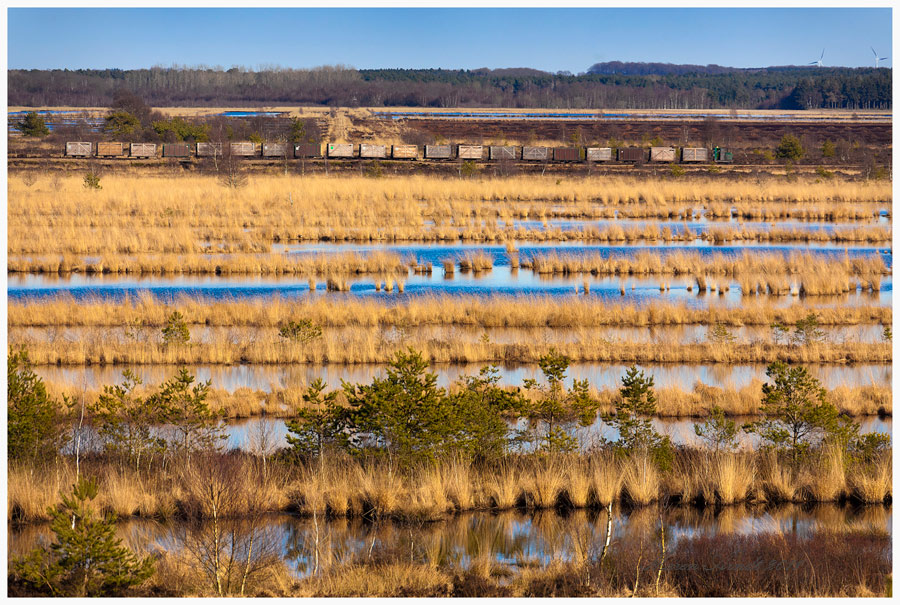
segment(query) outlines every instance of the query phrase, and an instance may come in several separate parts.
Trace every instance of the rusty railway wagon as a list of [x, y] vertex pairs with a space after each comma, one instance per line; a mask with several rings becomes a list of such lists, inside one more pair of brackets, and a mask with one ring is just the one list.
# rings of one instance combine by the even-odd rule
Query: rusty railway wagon
[[452, 145], [425, 145], [424, 152], [425, 159], [443, 160], [452, 158]]
[[97, 157], [123, 157], [125, 154], [125, 145], [121, 142], [97, 142]]
[[318, 144], [312, 144], [303, 143], [294, 145], [294, 158], [308, 158], [321, 157], [321, 146]]
[[645, 149], [636, 147], [631, 147], [627, 148], [618, 148], [618, 162], [640, 163], [646, 160], [646, 154]]
[[391, 157], [395, 159], [410, 159], [414, 160], [418, 159], [418, 145], [393, 145], [391, 149]]
[[581, 149], [577, 147], [559, 147], [553, 149], [553, 157], [554, 161], [563, 162], [576, 162], [581, 160]]
[[186, 158], [190, 157], [190, 146], [186, 143], [167, 143], [163, 145], [163, 157], [180, 158]]
[[223, 144], [220, 142], [198, 142], [196, 145], [196, 153], [197, 157], [205, 157], [222, 156], [223, 152]]

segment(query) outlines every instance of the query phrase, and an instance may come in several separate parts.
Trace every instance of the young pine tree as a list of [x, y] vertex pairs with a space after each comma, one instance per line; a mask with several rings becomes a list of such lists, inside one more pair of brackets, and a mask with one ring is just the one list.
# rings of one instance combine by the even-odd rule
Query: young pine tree
[[319, 377], [308, 387], [303, 399], [306, 407], [298, 411], [296, 419], [287, 422], [288, 433], [287, 440], [297, 455], [317, 458], [321, 466], [326, 448], [333, 447], [345, 448], [347, 444], [348, 411], [337, 403], [337, 390], [323, 395], [327, 384]]
[[14, 579], [37, 591], [51, 596], [80, 597], [114, 596], [122, 594], [127, 588], [140, 584], [154, 573], [154, 557], [146, 557], [141, 559], [125, 547], [115, 535], [115, 519], [111, 514], [98, 519], [89, 503], [96, 498], [98, 491], [96, 482], [83, 478], [73, 487], [71, 496], [63, 496], [61, 505], [50, 511], [52, 517], [51, 526], [55, 539], [48, 548], [37, 548], [28, 555], [12, 562]]
[[619, 432], [619, 439], [616, 444], [617, 450], [629, 456], [637, 452], [647, 452], [661, 469], [668, 469], [673, 459], [673, 448], [669, 438], [661, 435], [653, 428], [651, 420], [656, 411], [656, 396], [653, 388], [654, 384], [652, 376], [645, 376], [643, 371], [639, 371], [636, 366], [631, 366], [621, 380], [620, 397], [616, 405], [615, 415], [605, 415], [603, 419]]
[[574, 380], [572, 388], [564, 389], [564, 379], [571, 360], [552, 349], [548, 354], [540, 358], [539, 365], [546, 381], [546, 385], [539, 385], [536, 380], [529, 379], [524, 382], [524, 388], [535, 392], [536, 396], [522, 406], [523, 416], [527, 419], [533, 434], [520, 433], [519, 440], [532, 440], [539, 450], [550, 452], [572, 452], [577, 446], [577, 439], [567, 430], [576, 420], [580, 426], [589, 426], [596, 418], [598, 403], [589, 395], [589, 385], [587, 380]]
[[34, 459], [56, 453], [62, 443], [62, 432], [59, 420], [60, 412], [60, 405], [48, 395], [42, 379], [33, 372], [27, 353], [24, 349], [8, 354], [8, 389], [7, 393], [8, 405], [8, 455], [11, 460]]

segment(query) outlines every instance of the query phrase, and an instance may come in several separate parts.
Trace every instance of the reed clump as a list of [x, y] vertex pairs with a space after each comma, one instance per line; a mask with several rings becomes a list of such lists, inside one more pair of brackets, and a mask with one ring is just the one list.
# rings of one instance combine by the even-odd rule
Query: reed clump
[[[573, 230], [514, 228], [512, 220], [652, 218], [694, 220], [694, 206], [703, 205], [711, 218], [731, 218], [734, 206], [739, 217], [760, 220], [873, 220], [891, 199], [889, 184], [835, 181], [825, 184], [802, 180], [792, 184], [773, 179], [758, 183], [706, 181], [679, 183], [663, 179], [608, 177], [568, 179], [557, 185], [554, 180], [528, 177], [464, 181], [423, 176], [380, 179], [377, 183], [363, 177], [291, 176], [252, 176], [250, 188], [223, 192], [213, 176], [145, 177], [114, 174], [104, 178], [103, 190], [86, 192], [77, 176], [49, 176], [29, 185], [16, 177], [9, 179], [8, 254], [20, 271], [29, 266], [50, 271], [61, 256], [80, 259], [77, 266], [90, 264], [95, 271], [121, 272], [123, 264], [137, 266], [132, 257], [166, 256], [198, 267], [202, 256], [253, 256], [270, 252], [274, 244], [299, 241], [360, 242], [423, 241], [584, 240], [618, 242], [678, 240], [677, 236], [653, 226], [586, 228]], [[829, 230], [765, 229], [723, 226], [707, 237], [712, 241], [782, 241], [887, 242], [889, 229], [880, 225]], [[23, 256], [46, 257], [41, 265], [28, 265]], [[99, 255], [104, 259], [88, 263], [83, 257]], [[689, 242], [693, 234], [684, 231], [680, 237]]]
[[[854, 462], [838, 470], [824, 458], [807, 460], [794, 468], [775, 455], [762, 451], [717, 454], [689, 449], [679, 449], [670, 470], [661, 470], [648, 456], [638, 453], [624, 458], [608, 452], [532, 456], [510, 455], [477, 464], [459, 460], [446, 460], [400, 469], [386, 462], [337, 456], [309, 465], [271, 459], [264, 472], [256, 457], [242, 454], [208, 454], [181, 462], [177, 467], [149, 472], [101, 456], [81, 462], [81, 474], [102, 476], [100, 496], [93, 504], [100, 511], [109, 511], [123, 517], [176, 517], [195, 513], [205, 518], [211, 514], [203, 497], [203, 476], [219, 472], [214, 465], [227, 469], [235, 493], [225, 514], [239, 516], [263, 512], [288, 511], [308, 515], [431, 520], [465, 510], [499, 510], [520, 507], [536, 510], [570, 507], [605, 508], [611, 502], [626, 502], [639, 507], [658, 501], [693, 501], [697, 493], [706, 493], [705, 502], [726, 505], [742, 502], [802, 502], [854, 500], [864, 503], [886, 502], [892, 495], [890, 450], [867, 462]], [[8, 473], [8, 520], [19, 523], [46, 520], [48, 508], [56, 505], [75, 475], [75, 460], [65, 457], [46, 463], [12, 463]], [[824, 470], [832, 474], [826, 491], [810, 489], [810, 478]]]
[[[47, 331], [35, 337], [19, 338], [15, 332], [10, 339], [10, 346], [28, 348], [32, 362], [39, 365], [125, 364], [129, 365], [230, 364], [236, 363], [255, 364], [331, 363], [350, 364], [388, 362], [396, 352], [396, 343], [384, 338], [381, 330], [369, 330], [324, 332], [322, 337], [307, 343], [288, 341], [273, 332], [258, 335], [250, 341], [237, 340], [226, 330], [211, 331], [204, 339], [184, 344], [168, 344], [157, 338], [140, 341], [104, 338], [104, 329], [91, 327], [81, 330], [81, 340], [63, 347], [47, 338]], [[767, 363], [778, 360], [794, 363], [822, 363], [843, 364], [855, 362], [890, 363], [892, 356], [890, 343], [816, 343], [790, 345], [755, 342], [730, 342], [682, 343], [572, 340], [564, 336], [549, 334], [542, 341], [512, 342], [496, 342], [467, 338], [461, 333], [451, 342], [441, 341], [426, 331], [421, 333], [409, 332], [403, 345], [422, 351], [433, 363], [447, 364], [488, 363], [499, 364], [536, 363], [553, 349], [578, 362], [673, 363]], [[328, 290], [339, 292], [350, 290], [347, 283], [337, 279], [328, 279]], [[389, 278], [385, 285], [385, 292], [393, 291], [394, 283]], [[399, 294], [404, 292], [404, 283], [396, 283]]]
[[[616, 304], [589, 298], [562, 298], [546, 296], [493, 296], [489, 297], [421, 296], [399, 303], [382, 300], [345, 299], [339, 300], [273, 297], [264, 299], [226, 300], [185, 295], [164, 301], [147, 293], [117, 300], [101, 297], [78, 299], [66, 295], [26, 301], [8, 300], [8, 327], [69, 326], [121, 326], [137, 324], [148, 327], [162, 327], [173, 310], [179, 310], [188, 324], [229, 327], [277, 327], [297, 317], [303, 317], [322, 327], [358, 327], [426, 325], [501, 327], [586, 327], [631, 326], [639, 327], [696, 324], [736, 326], [767, 326], [778, 323], [790, 326], [809, 315], [810, 309], [803, 305], [776, 307], [764, 301], [746, 301], [740, 308], [728, 309], [713, 307], [705, 309], [685, 304], [653, 302], [644, 305]], [[892, 309], [888, 306], [836, 306], [815, 309], [819, 324], [825, 326], [872, 324], [891, 325]]]

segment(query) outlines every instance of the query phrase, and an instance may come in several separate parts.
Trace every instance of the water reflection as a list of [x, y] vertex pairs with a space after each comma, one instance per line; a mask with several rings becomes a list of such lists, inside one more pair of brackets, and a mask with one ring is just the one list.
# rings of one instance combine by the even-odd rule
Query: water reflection
[[[568, 343], [611, 343], [702, 344], [710, 342], [710, 326], [698, 324], [642, 327], [591, 327], [563, 328], [558, 327], [516, 328], [465, 326], [363, 327], [353, 326], [325, 328], [326, 337], [342, 342], [369, 342], [400, 347], [410, 343], [431, 341], [467, 343], [515, 344], [525, 342]], [[62, 345], [89, 342], [126, 345], [135, 342], [135, 334], [140, 342], [161, 342], [160, 329], [152, 328], [42, 326], [38, 327], [9, 327], [8, 340], [13, 345], [36, 343], [58, 343]], [[235, 346], [263, 342], [283, 342], [276, 327], [213, 327], [192, 325], [189, 329], [191, 342], [203, 344], [227, 342]], [[883, 342], [883, 326], [876, 324], [842, 326], [822, 326], [823, 341], [831, 344]], [[735, 344], [777, 344], [770, 326], [742, 326], [727, 328]]]
[[[320, 377], [332, 388], [338, 388], [342, 379], [351, 383], [368, 384], [376, 377], [385, 377], [385, 364], [301, 364], [203, 365], [192, 364], [185, 367], [200, 381], [211, 380], [213, 388], [234, 392], [241, 388], [266, 392], [309, 385]], [[674, 388], [690, 392], [697, 383], [725, 389], [742, 389], [757, 381], [766, 381], [766, 364], [642, 364], [640, 368], [654, 377], [655, 389]], [[120, 382], [123, 370], [130, 369], [143, 379], [144, 385], [157, 385], [172, 377], [175, 370], [171, 365], [98, 365], [92, 366], [37, 366], [34, 371], [47, 382], [60, 386], [74, 385], [94, 390]], [[810, 372], [826, 388], [890, 385], [892, 380], [892, 366], [888, 364], [806, 364]], [[587, 362], [573, 362], [568, 369], [565, 384], [570, 387], [573, 380], [588, 380], [591, 386], [600, 389], [619, 387], [628, 365]], [[464, 376], [476, 375], [486, 363], [434, 364], [428, 370], [438, 375], [438, 386], [448, 387]], [[537, 364], [498, 364], [500, 368], [500, 385], [521, 386], [526, 378], [541, 380], [542, 374]]]
[[[598, 556], [606, 539], [607, 511], [579, 510], [564, 515], [550, 510], [527, 514], [515, 511], [452, 514], [437, 522], [409, 522], [375, 521], [356, 518], [318, 519], [318, 531], [312, 519], [283, 514], [268, 515], [251, 528], [249, 520], [235, 526], [236, 533], [255, 531], [298, 577], [306, 576], [314, 570], [316, 554], [321, 568], [373, 558], [469, 568], [473, 566], [504, 567], [514, 572], [523, 567], [555, 561], [576, 561]], [[673, 548], [682, 537], [704, 534], [753, 534], [774, 533], [804, 536], [819, 530], [844, 531], [851, 529], [873, 529], [891, 534], [892, 508], [883, 506], [855, 507], [827, 504], [810, 507], [787, 505], [771, 507], [740, 505], [721, 508], [670, 507], [660, 510], [655, 507], [632, 509], [622, 506], [613, 507], [612, 550], [636, 540], [653, 540], [661, 513]], [[117, 534], [128, 546], [140, 552], [163, 551], [176, 554], [189, 547], [198, 529], [182, 522], [132, 519], [119, 523]], [[9, 556], [20, 556], [39, 544], [48, 544], [52, 537], [47, 524], [8, 528]]]

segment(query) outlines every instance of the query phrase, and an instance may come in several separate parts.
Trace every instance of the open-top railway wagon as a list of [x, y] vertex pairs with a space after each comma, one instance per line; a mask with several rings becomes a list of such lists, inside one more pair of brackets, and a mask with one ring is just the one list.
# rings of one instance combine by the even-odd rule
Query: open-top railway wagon
[[418, 158], [418, 146], [416, 145], [404, 144], [406, 145], [393, 145], [391, 149], [391, 157], [395, 159], [412, 159], [414, 160]]
[[70, 157], [90, 157], [92, 154], [92, 142], [66, 142], [66, 155]]
[[669, 163], [677, 161], [677, 152], [674, 147], [656, 146], [650, 148], [650, 162], [667, 162]]
[[264, 143], [262, 146], [262, 157], [276, 158], [279, 157], [288, 157], [288, 146], [284, 143]]
[[190, 146], [186, 143], [167, 143], [163, 145], [163, 157], [182, 158], [186, 158], [190, 157]]
[[425, 159], [434, 160], [444, 160], [452, 158], [452, 145], [425, 145], [424, 154]]
[[527, 161], [548, 161], [550, 156], [548, 147], [532, 146], [522, 146], [522, 160]]
[[635, 163], [640, 163], [645, 161], [647, 156], [645, 148], [633, 147], [627, 148], [618, 148], [618, 162]]
[[130, 157], [135, 158], [147, 158], [156, 157], [157, 153], [157, 144], [153, 143], [130, 143]]
[[603, 148], [597, 147], [588, 147], [585, 151], [586, 160], [590, 162], [611, 161], [613, 160], [612, 148], [607, 147]]
[[97, 142], [97, 157], [125, 157], [125, 144], [121, 142]]
[[321, 157], [321, 146], [316, 143], [302, 143], [294, 145], [294, 158], [312, 158]]
[[223, 152], [223, 146], [221, 142], [198, 142], [196, 145], [196, 155], [199, 157], [205, 157], [222, 156]]
[[378, 159], [385, 159], [387, 155], [386, 145], [376, 145], [363, 143], [359, 145], [359, 158]]
[[559, 147], [553, 149], [553, 160], [559, 162], [576, 162], [581, 160], [581, 150], [577, 147]]
[[328, 158], [353, 158], [354, 144], [328, 144], [326, 147]]
[[484, 147], [481, 145], [466, 145], [460, 144], [457, 148], [457, 158], [465, 160], [479, 160], [483, 159], [484, 151]]
[[687, 163], [698, 162], [700, 163], [707, 162], [709, 154], [707, 148], [690, 148], [686, 147], [682, 149], [682, 162]]

